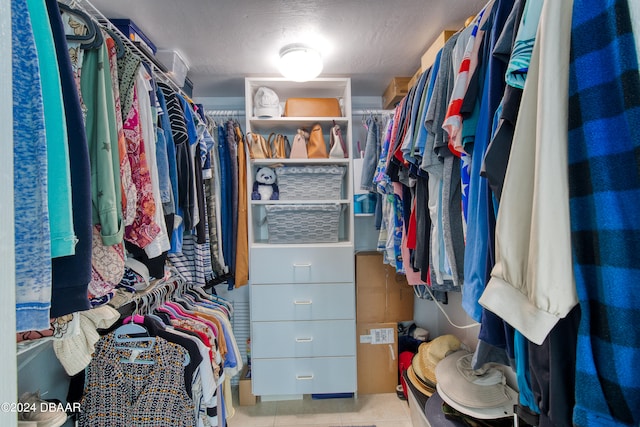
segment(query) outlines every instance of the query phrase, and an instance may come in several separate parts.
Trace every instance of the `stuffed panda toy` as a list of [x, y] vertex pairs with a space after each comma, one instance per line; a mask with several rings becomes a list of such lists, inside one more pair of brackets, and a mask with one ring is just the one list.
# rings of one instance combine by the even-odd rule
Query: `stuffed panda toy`
[[279, 200], [279, 191], [276, 182], [276, 175], [274, 170], [268, 167], [262, 167], [257, 170], [252, 192], [251, 196], [252, 200]]

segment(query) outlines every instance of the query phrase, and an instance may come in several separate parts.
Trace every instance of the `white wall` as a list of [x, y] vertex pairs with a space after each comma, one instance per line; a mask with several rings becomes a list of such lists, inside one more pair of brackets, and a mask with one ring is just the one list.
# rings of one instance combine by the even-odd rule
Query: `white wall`
[[[445, 313], [450, 317], [451, 323], [447, 319], [438, 307], [434, 301], [416, 298], [414, 304], [414, 320], [417, 325], [430, 331], [431, 338], [444, 334], [452, 334], [456, 336], [472, 350], [476, 347], [480, 325], [473, 321], [461, 307], [461, 293], [455, 292], [448, 292], [448, 304], [444, 305], [440, 304]], [[455, 326], [465, 326], [467, 325], [476, 325], [470, 328], [461, 329]]]
[[[0, 20], [0, 76], [4, 76], [0, 81], [0, 113], [0, 152], [5, 153], [0, 159], [0, 182], [4, 184], [0, 194], [0, 260], [0, 282], [3, 288], [0, 305], [0, 358], [2, 365], [2, 387], [0, 387], [0, 402], [16, 402], [17, 394], [17, 375], [15, 333], [16, 328], [15, 309], [15, 275], [14, 228], [13, 155], [5, 155], [13, 152], [13, 111], [12, 102], [7, 101], [13, 99], [12, 92], [12, 66], [11, 55], [12, 51], [11, 20], [11, 13], [5, 13], [11, 10], [11, 0], [0, 0]], [[0, 426], [15, 426], [18, 420], [15, 413], [0, 411]]]

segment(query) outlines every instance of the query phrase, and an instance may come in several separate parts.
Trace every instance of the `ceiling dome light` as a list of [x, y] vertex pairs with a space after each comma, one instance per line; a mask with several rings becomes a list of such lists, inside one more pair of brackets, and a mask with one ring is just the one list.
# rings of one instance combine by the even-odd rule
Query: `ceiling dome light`
[[279, 69], [283, 76], [290, 80], [298, 82], [305, 82], [313, 79], [321, 73], [323, 66], [322, 57], [318, 51], [310, 47], [303, 44], [289, 44], [280, 49], [280, 56]]

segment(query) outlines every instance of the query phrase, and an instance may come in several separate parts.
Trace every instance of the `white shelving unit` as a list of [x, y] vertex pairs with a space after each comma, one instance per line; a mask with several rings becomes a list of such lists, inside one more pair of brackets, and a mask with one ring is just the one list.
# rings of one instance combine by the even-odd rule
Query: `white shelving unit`
[[[250, 300], [253, 393], [264, 398], [289, 398], [306, 394], [355, 393], [357, 388], [355, 313], [353, 184], [351, 155], [343, 159], [257, 159], [249, 162], [248, 193], [251, 195], [255, 173], [259, 167], [324, 166], [339, 166], [345, 168], [345, 174], [341, 177], [339, 197], [329, 199], [249, 200]], [[350, 78], [321, 78], [307, 83], [297, 83], [278, 78], [247, 78], [245, 82], [246, 114], [246, 132], [256, 132], [267, 138], [271, 132], [284, 134], [292, 142], [298, 128], [310, 129], [316, 122], [322, 126], [325, 141], [329, 142], [329, 132], [334, 123], [340, 125], [348, 150], [352, 145], [351, 97]], [[338, 230], [336, 241], [326, 242], [300, 242], [293, 239], [284, 243], [270, 243], [268, 221], [266, 213], [269, 206], [308, 205], [340, 205]], [[343, 115], [339, 117], [290, 117], [259, 119], [253, 115], [253, 98], [258, 88], [264, 86], [274, 90], [282, 103], [289, 97], [339, 98]]]

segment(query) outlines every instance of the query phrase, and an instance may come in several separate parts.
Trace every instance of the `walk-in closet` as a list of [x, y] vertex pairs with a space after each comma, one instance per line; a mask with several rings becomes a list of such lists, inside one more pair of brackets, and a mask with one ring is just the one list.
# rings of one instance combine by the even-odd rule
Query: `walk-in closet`
[[640, 427], [640, 296], [635, 287], [640, 281], [640, 4], [635, 0], [366, 0], [221, 0], [0, 0], [0, 176], [1, 352], [0, 427]]

